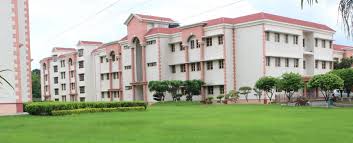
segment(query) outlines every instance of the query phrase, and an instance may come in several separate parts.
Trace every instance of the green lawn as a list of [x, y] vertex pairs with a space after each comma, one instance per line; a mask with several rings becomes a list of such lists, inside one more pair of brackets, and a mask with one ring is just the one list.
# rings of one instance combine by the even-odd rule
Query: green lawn
[[11, 117], [0, 117], [0, 143], [114, 143], [188, 143], [192, 142], [203, 143], [246, 143], [268, 143], [272, 142], [281, 143], [351, 143], [353, 142], [353, 108], [343, 108], [329, 109], [317, 108], [283, 107], [275, 105], [178, 105], [164, 104], [166, 105], [155, 105], [151, 107], [145, 112], [133, 112], [99, 113], [54, 117], [29, 116]]

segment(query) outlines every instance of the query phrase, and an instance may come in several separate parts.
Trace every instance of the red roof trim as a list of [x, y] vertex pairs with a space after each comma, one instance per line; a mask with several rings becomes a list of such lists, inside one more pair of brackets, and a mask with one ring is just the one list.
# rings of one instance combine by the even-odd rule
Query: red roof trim
[[56, 47], [54, 48], [53, 48], [52, 52], [57, 51], [76, 51], [76, 49], [74, 48], [64, 48], [60, 47]]
[[102, 42], [92, 41], [80, 41], [79, 40], [78, 45], [99, 45], [104, 44]]
[[178, 28], [153, 28], [149, 30], [145, 35], [146, 36], [155, 34], [159, 33], [164, 34], [171, 34], [179, 32], [180, 32], [182, 31]]
[[344, 45], [333, 44], [333, 49], [337, 51], [344, 51], [348, 49], [352, 49], [353, 47], [352, 46], [348, 46]]
[[163, 21], [170, 22], [174, 22], [174, 20], [170, 18], [164, 17], [154, 16], [150, 15], [136, 14], [137, 16], [143, 19], [152, 20]]

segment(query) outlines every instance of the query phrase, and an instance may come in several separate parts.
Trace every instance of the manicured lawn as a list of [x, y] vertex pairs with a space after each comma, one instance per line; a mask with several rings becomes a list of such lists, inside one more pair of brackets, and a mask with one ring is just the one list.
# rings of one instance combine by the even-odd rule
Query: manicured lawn
[[27, 116], [15, 117], [0, 117], [0, 143], [114, 143], [189, 143], [193, 142], [202, 143], [271, 143], [337, 143], [353, 143], [353, 108], [326, 109], [316, 108], [284, 107], [277, 105], [178, 105], [153, 105], [145, 112], [109, 113], [99, 113], [54, 117]]

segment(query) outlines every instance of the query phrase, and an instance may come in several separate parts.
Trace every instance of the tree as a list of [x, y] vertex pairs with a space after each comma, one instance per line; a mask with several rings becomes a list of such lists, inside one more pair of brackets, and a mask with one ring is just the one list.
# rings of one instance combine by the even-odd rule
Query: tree
[[351, 58], [342, 58], [341, 62], [335, 62], [334, 65], [334, 69], [344, 69], [351, 68], [353, 64], [353, 59]]
[[252, 88], [248, 86], [244, 86], [239, 88], [239, 93], [245, 96], [246, 101], [248, 102], [248, 94], [251, 92]]
[[0, 70], [0, 85], [3, 85], [3, 81], [4, 82], [8, 85], [13, 89], [14, 89], [14, 88], [10, 82], [1, 75], [1, 73], [7, 72], [12, 70], [6, 69], [4, 70]]
[[199, 95], [201, 91], [201, 88], [204, 83], [203, 81], [199, 80], [187, 80], [183, 82], [184, 89], [186, 94], [187, 94], [186, 99], [188, 101], [192, 101], [193, 94], [194, 95]]
[[221, 103], [223, 98], [226, 96], [223, 95], [219, 95], [216, 97], [219, 101], [219, 103]]
[[311, 89], [315, 88], [319, 88], [321, 93], [323, 94], [326, 101], [328, 101], [330, 96], [333, 92], [333, 90], [337, 89], [341, 89], [343, 87], [344, 83], [344, 81], [338, 76], [334, 74], [328, 73], [326, 74], [316, 75], [310, 80], [309, 80], [308, 84], [308, 88], [312, 88]]
[[272, 100], [276, 87], [278, 80], [277, 78], [269, 76], [264, 76], [266, 77], [263, 77], [258, 80], [257, 81], [255, 85], [256, 88], [265, 92], [265, 97], [266, 95], [269, 99], [271, 103], [272, 101]]
[[151, 92], [155, 92], [153, 96], [154, 96], [154, 100], [159, 101], [164, 101], [165, 96], [164, 93], [165, 92], [167, 91], [168, 87], [168, 83], [165, 81], [151, 81], [148, 83], [148, 87]]
[[[340, 0], [339, 3], [338, 12], [341, 18], [342, 23], [347, 36], [347, 37], [351, 37], [353, 34], [353, 0]], [[310, 6], [314, 4], [314, 3], [318, 3], [318, 0], [306, 0], [307, 2]], [[301, 0], [301, 4], [302, 8], [303, 8], [305, 0]]]
[[304, 83], [300, 74], [290, 72], [292, 73], [284, 73], [279, 79], [277, 83], [277, 86], [279, 90], [283, 90], [284, 91], [286, 96], [288, 100], [289, 103], [295, 92], [304, 87]]
[[172, 95], [173, 101], [175, 101], [180, 100], [177, 98], [180, 98], [177, 93], [180, 88], [183, 84], [183, 81], [177, 80], [169, 80], [171, 81], [167, 81], [168, 85], [168, 87], [167, 91]]
[[256, 93], [253, 95], [257, 97], [259, 102], [261, 102], [262, 90], [261, 90], [257, 88], [253, 88], [253, 91]]
[[33, 98], [38, 99], [42, 98], [41, 97], [41, 86], [40, 75], [40, 71], [39, 69], [35, 69], [33, 70], [32, 71], [32, 94]]
[[[338, 76], [344, 81], [344, 85], [343, 88], [346, 92], [348, 97], [350, 96], [350, 93], [352, 89], [353, 85], [353, 69], [349, 68], [351, 69], [344, 69], [334, 70], [330, 72], [330, 73], [334, 74]], [[342, 91], [341, 93], [341, 98], [342, 96]]]

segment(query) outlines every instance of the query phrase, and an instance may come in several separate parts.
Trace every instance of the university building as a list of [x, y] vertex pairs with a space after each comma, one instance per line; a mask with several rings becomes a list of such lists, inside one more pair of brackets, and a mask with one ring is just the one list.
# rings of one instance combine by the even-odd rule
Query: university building
[[11, 114], [16, 113], [23, 112], [23, 103], [27, 102], [32, 100], [31, 77], [31, 67], [30, 44], [28, 0], [0, 0], [0, 45], [1, 49], [0, 56], [1, 57], [0, 64], [0, 75], [9, 82], [9, 84], [4, 80], [0, 78], [0, 114]]
[[[189, 25], [181, 26], [171, 18], [153, 16], [137, 14], [131, 14], [124, 23], [127, 27], [127, 35], [119, 40], [104, 44], [99, 42], [85, 41], [80, 41], [76, 49], [70, 48], [54, 48], [52, 56], [41, 61], [42, 79], [42, 100], [71, 101], [126, 101], [141, 100], [154, 103], [153, 94], [148, 88], [148, 82], [155, 80], [186, 80], [199, 79], [205, 82], [200, 96], [193, 96], [197, 100], [202, 100], [209, 96], [215, 96], [226, 93], [232, 90], [237, 90], [243, 86], [253, 86], [258, 79], [264, 76], [273, 76], [277, 77], [287, 72], [293, 72], [301, 74], [306, 80], [314, 75], [328, 72], [333, 69], [333, 61], [348, 55], [349, 51], [346, 47], [339, 50], [333, 43], [334, 30], [325, 25], [266, 13], [258, 13], [250, 15], [234, 18], [223, 17]], [[310, 91], [305, 88], [301, 93], [307, 96], [318, 96], [317, 91]], [[171, 98], [167, 96], [167, 101]]]

